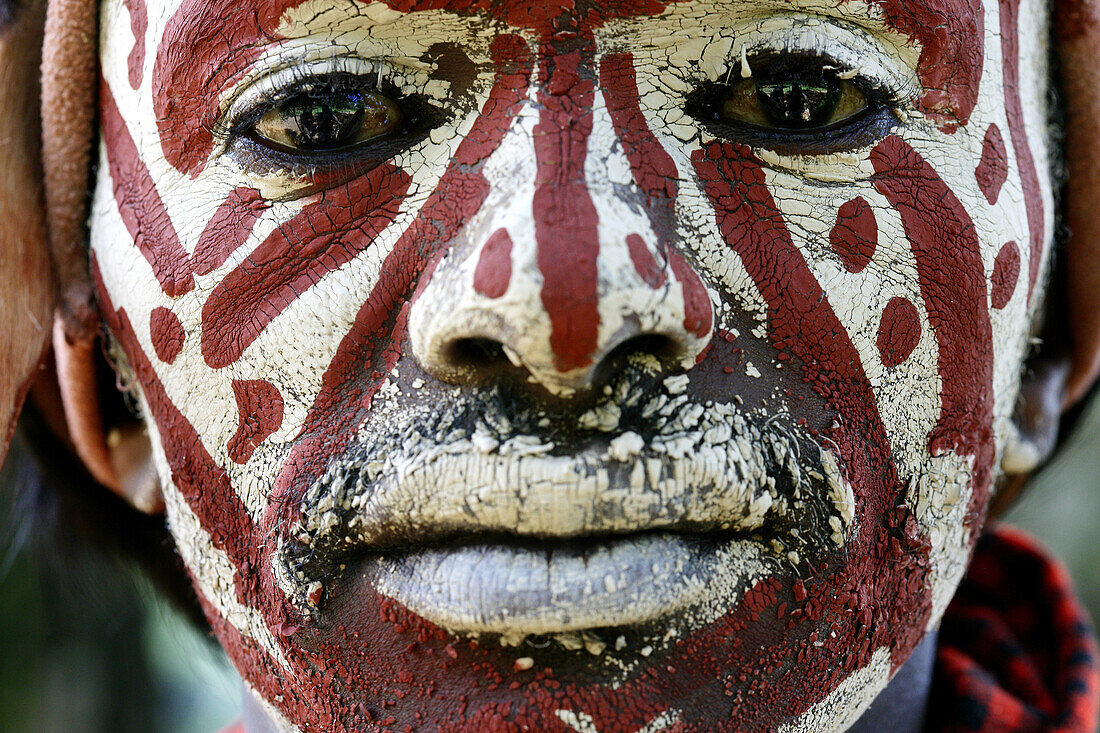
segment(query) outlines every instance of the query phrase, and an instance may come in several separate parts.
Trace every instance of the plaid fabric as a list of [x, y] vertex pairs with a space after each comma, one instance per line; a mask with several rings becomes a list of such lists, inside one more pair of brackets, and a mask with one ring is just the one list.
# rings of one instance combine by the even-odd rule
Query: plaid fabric
[[932, 733], [1091, 733], [1097, 731], [1100, 708], [1100, 678], [1097, 646], [1088, 615], [1078, 602], [1065, 569], [1045, 553], [1035, 541], [1018, 530], [1002, 525], [987, 531], [978, 544], [967, 575], [942, 621], [926, 731]]

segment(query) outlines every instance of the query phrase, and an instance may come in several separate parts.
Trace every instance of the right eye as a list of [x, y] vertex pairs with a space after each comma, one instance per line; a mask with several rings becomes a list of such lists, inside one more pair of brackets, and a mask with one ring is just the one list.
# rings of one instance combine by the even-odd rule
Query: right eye
[[796, 69], [779, 73], [761, 74], [756, 77], [741, 80], [730, 87], [718, 111], [721, 119], [777, 130], [814, 130], [841, 124], [865, 111], [871, 104], [865, 94], [849, 81], [824, 73], [818, 68]]
[[724, 83], [706, 83], [689, 97], [685, 111], [697, 118], [714, 136], [793, 155], [827, 155], [869, 146], [886, 136], [900, 121], [893, 111], [897, 102], [870, 79], [841, 73], [834, 60], [818, 56], [797, 54], [773, 54], [751, 60], [751, 75]]
[[350, 148], [384, 137], [401, 129], [405, 115], [396, 101], [376, 90], [363, 88], [354, 80], [339, 76], [320, 80], [297, 90], [268, 108], [247, 127], [248, 134], [259, 142], [283, 151], [300, 153], [333, 152]]

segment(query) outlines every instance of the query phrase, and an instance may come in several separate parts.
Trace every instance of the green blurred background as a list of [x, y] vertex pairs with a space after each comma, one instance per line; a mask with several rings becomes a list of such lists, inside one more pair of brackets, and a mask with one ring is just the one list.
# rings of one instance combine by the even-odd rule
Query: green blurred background
[[[147, 582], [123, 565], [73, 544], [60, 555], [30, 538], [8, 537], [0, 542], [0, 730], [9, 733], [215, 733], [235, 719], [240, 702], [239, 682], [214, 643], [203, 637], [156, 595]], [[1008, 520], [1036, 534], [1068, 565], [1094, 618], [1100, 618], [1100, 411], [1100, 403], [1095, 402], [1084, 415], [1076, 433], [1010, 513]], [[0, 519], [20, 510], [8, 503], [8, 492], [0, 491]], [[0, 527], [19, 527], [18, 520]]]

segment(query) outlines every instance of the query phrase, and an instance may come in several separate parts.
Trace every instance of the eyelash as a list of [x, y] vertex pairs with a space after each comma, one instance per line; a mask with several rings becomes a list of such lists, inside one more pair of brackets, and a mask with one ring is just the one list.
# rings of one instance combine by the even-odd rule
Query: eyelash
[[725, 81], [700, 83], [688, 96], [683, 109], [685, 113], [694, 118], [714, 137], [742, 143], [752, 147], [765, 148], [782, 155], [799, 156], [829, 155], [866, 147], [883, 138], [901, 122], [897, 110], [902, 107], [901, 90], [893, 89], [857, 73], [854, 77], [841, 79], [840, 75], [848, 71], [834, 59], [819, 54], [771, 52], [748, 57], [747, 62], [755, 77], [766, 75], [771, 64], [781, 63], [790, 68], [831, 69], [833, 77], [850, 84], [866, 98], [869, 104], [866, 109], [850, 118], [826, 127], [803, 130], [765, 127], [723, 119], [719, 109], [726, 95], [741, 78], [733, 81], [731, 77], [738, 74], [739, 60], [728, 67]]
[[[422, 95], [404, 93], [386, 74], [386, 66], [379, 66], [369, 74], [337, 67], [320, 73], [309, 67], [293, 67], [285, 70], [286, 82], [259, 93], [248, 107], [212, 129], [214, 137], [222, 141], [223, 150], [240, 166], [251, 174], [301, 178], [326, 188], [338, 179], [345, 182], [419, 144], [435, 128], [447, 122], [448, 114]], [[720, 105], [737, 82], [730, 77], [738, 73], [739, 60], [730, 64], [725, 81], [700, 83], [685, 99], [684, 112], [697, 120], [710, 135], [789, 156], [828, 155], [865, 147], [887, 136], [901, 121], [900, 114], [902, 91], [861, 74], [845, 80], [867, 99], [868, 107], [852, 117], [826, 127], [801, 130], [770, 128], [722, 118]], [[328, 83], [336, 91], [372, 92], [384, 95], [402, 110], [404, 118], [400, 128], [379, 138], [340, 149], [296, 152], [277, 148], [260, 140], [251, 130], [262, 117], [286, 103]], [[780, 62], [789, 69], [837, 69], [831, 74], [839, 79], [845, 66], [823, 53], [762, 52], [747, 58], [755, 77], [766, 76], [770, 66]]]
[[[337, 176], [342, 180], [347, 180], [391, 159], [425, 139], [432, 129], [446, 122], [447, 113], [422, 95], [404, 93], [385, 73], [385, 67], [379, 67], [378, 71], [366, 74], [336, 69], [320, 73], [308, 68], [292, 68], [287, 70], [288, 80], [273, 90], [260, 92], [248, 107], [211, 129], [215, 139], [220, 140], [223, 149], [244, 169], [258, 175], [279, 175], [311, 179]], [[274, 148], [262, 142], [251, 131], [259, 120], [282, 105], [325, 85], [330, 85], [337, 91], [378, 93], [387, 97], [402, 109], [404, 120], [399, 129], [383, 137], [355, 146], [329, 151], [296, 152]]]

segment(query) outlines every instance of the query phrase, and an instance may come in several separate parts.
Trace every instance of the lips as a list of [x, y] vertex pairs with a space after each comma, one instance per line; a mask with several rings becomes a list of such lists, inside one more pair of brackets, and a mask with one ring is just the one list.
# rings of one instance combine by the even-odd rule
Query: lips
[[735, 404], [695, 401], [678, 380], [641, 388], [612, 389], [566, 431], [539, 413], [506, 413], [497, 399], [468, 400], [441, 410], [438, 405], [396, 411], [401, 423], [370, 427], [305, 493], [297, 535], [282, 544], [275, 560], [284, 589], [308, 615], [318, 613], [307, 589], [336, 584], [370, 587], [449, 631], [510, 635], [563, 633], [599, 627], [645, 624], [670, 615], [689, 616], [704, 624], [726, 610], [758, 576], [823, 556], [842, 546], [852, 528], [854, 499], [833, 457], [809, 436], [773, 418], [756, 417]]

